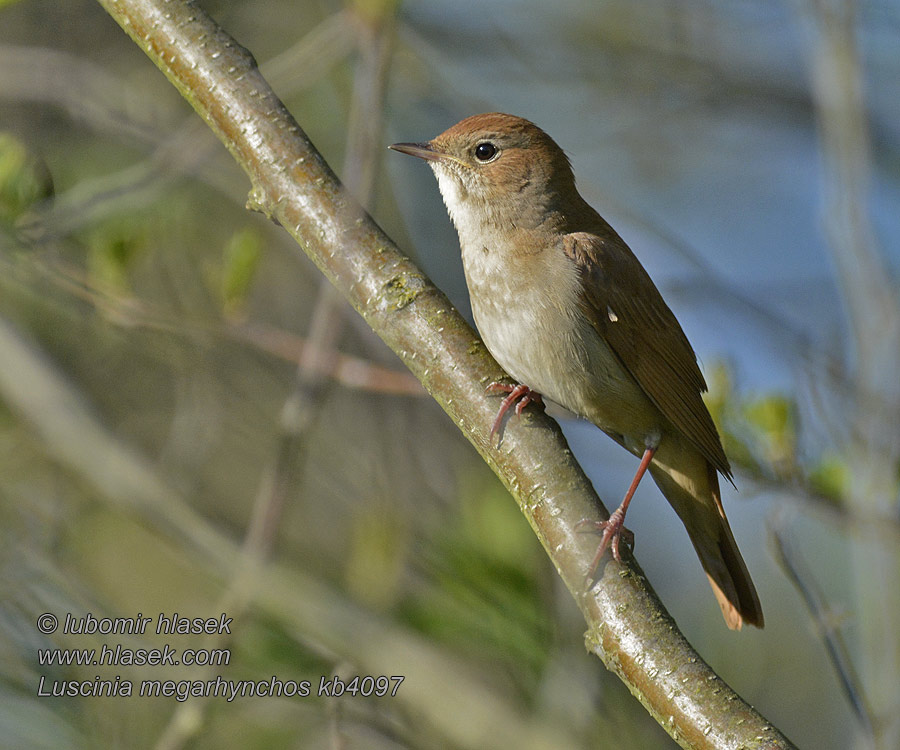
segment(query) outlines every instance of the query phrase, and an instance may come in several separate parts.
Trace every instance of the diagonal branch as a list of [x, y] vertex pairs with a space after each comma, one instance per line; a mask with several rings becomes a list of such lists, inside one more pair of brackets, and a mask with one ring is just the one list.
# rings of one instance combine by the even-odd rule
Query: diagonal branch
[[725, 685], [686, 642], [658, 600], [637, 565], [607, 564], [601, 581], [589, 592], [584, 592], [583, 579], [594, 543], [575, 532], [576, 521], [603, 508], [554, 422], [542, 414], [507, 429], [501, 446], [492, 445], [488, 433], [496, 404], [484, 395], [485, 385], [503, 374], [470, 328], [442, 294], [348, 195], [335, 176], [259, 73], [255, 61], [198, 6], [184, 0], [98, 0], [155, 63], [211, 127], [247, 173], [252, 185], [249, 204], [285, 227], [324, 274], [416, 375], [511, 491], [584, 614], [588, 626], [587, 645], [617, 674], [663, 727], [686, 748], [789, 748], [792, 744]]

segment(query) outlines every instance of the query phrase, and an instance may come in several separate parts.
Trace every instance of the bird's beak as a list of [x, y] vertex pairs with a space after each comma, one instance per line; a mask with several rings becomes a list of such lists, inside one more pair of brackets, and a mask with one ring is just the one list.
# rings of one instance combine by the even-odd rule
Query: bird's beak
[[435, 150], [430, 143], [396, 143], [389, 146], [390, 149], [429, 161], [438, 161], [446, 156]]

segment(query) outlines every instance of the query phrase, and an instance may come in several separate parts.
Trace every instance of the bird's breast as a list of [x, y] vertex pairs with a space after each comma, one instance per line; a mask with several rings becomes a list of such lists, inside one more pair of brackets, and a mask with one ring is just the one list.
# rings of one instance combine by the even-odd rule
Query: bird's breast
[[592, 326], [582, 310], [580, 281], [574, 264], [554, 247], [529, 251], [516, 248], [509, 252], [479, 242], [463, 244], [463, 263], [476, 325], [488, 349], [501, 366], [515, 379], [579, 415], [587, 418], [608, 432], [629, 436], [640, 442], [646, 434], [659, 429], [659, 414], [607, 344]]

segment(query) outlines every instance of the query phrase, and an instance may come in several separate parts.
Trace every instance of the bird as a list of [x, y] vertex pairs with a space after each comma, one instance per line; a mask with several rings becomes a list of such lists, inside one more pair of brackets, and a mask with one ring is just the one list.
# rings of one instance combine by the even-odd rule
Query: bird
[[733, 474], [716, 427], [701, 395], [707, 388], [694, 351], [673, 312], [625, 240], [579, 195], [570, 161], [561, 147], [532, 121], [513, 115], [494, 112], [469, 116], [428, 142], [392, 144], [391, 149], [426, 160], [436, 177], [445, 206], [458, 233], [464, 272], [476, 326], [489, 352], [517, 384], [493, 383], [487, 390], [506, 393], [491, 429], [491, 440], [511, 407], [519, 414], [527, 404], [545, 398], [588, 420], [641, 461], [620, 506], [604, 521], [582, 521], [603, 536], [586, 578], [592, 583], [606, 548], [620, 561], [619, 540], [631, 541], [634, 535], [624, 527], [625, 514], [641, 478], [648, 471], [685, 526], [729, 628], [740, 629], [744, 623], [763, 628], [764, 618], [759, 598], [726, 517], [720, 494], [719, 474], [733, 484]]

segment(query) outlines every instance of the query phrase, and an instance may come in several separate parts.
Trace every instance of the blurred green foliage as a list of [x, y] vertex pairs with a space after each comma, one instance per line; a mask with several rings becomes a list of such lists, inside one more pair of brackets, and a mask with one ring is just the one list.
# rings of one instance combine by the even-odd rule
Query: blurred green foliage
[[812, 467], [809, 473], [809, 480], [812, 488], [826, 498], [836, 503], [843, 501], [846, 497], [850, 479], [850, 473], [845, 459], [837, 455], [826, 455], [821, 458], [818, 464]]
[[25, 213], [28, 208], [38, 201], [49, 197], [52, 193], [52, 183], [47, 167], [29, 152], [25, 144], [11, 133], [0, 132], [0, 222], [9, 230], [17, 219]]
[[219, 286], [222, 302], [226, 314], [232, 316], [238, 313], [245, 303], [260, 264], [263, 248], [263, 241], [259, 233], [248, 227], [234, 233], [225, 246], [219, 275], [220, 279]]
[[784, 396], [772, 394], [745, 402], [742, 406], [742, 410], [748, 423], [755, 431], [764, 464], [774, 466], [777, 472], [794, 469], [796, 462], [796, 435], [793, 406], [790, 400]]
[[117, 217], [117, 220], [109, 220], [92, 228], [85, 242], [87, 248], [86, 268], [90, 281], [98, 288], [115, 295], [127, 295], [132, 291], [130, 278], [136, 261], [147, 248], [147, 229], [138, 217]]

